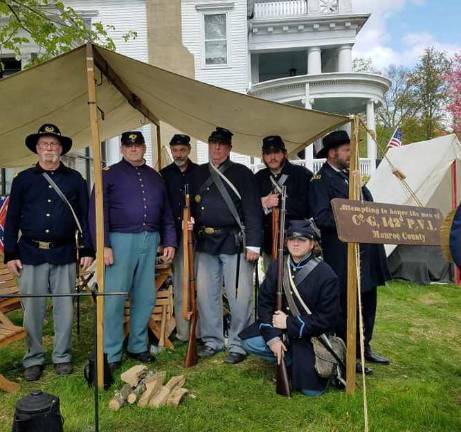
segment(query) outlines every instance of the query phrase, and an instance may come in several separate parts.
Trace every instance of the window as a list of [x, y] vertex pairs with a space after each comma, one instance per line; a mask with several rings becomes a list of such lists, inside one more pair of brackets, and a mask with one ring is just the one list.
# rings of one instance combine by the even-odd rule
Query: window
[[205, 58], [205, 65], [227, 65], [227, 39], [226, 18], [226, 14], [204, 14]]

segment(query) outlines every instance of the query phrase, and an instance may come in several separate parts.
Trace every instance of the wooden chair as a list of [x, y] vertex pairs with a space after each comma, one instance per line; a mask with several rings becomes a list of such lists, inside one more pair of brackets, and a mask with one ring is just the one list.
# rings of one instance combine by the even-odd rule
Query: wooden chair
[[[156, 278], [155, 282], [157, 293], [156, 303], [151, 316], [148, 326], [149, 328], [159, 341], [159, 346], [174, 349], [174, 345], [169, 338], [175, 327], [176, 323], [173, 314], [173, 290], [171, 285], [165, 287], [164, 285], [171, 273], [170, 265], [161, 264], [156, 266]], [[125, 337], [129, 332], [130, 304], [128, 299], [125, 304], [125, 320], [124, 325]]]
[[[18, 340], [20, 340], [26, 337], [26, 333], [23, 327], [18, 326], [14, 325], [4, 313], [0, 311], [0, 348], [8, 345]], [[0, 389], [7, 392], [14, 392], [19, 388], [19, 384], [13, 382], [8, 380], [0, 373]]]
[[[3, 254], [0, 254], [0, 294], [8, 295], [13, 294], [18, 294], [19, 292], [15, 276], [10, 273], [6, 266], [3, 262]], [[0, 299], [0, 312], [6, 313], [14, 310], [21, 309], [21, 304], [20, 299], [16, 298]]]

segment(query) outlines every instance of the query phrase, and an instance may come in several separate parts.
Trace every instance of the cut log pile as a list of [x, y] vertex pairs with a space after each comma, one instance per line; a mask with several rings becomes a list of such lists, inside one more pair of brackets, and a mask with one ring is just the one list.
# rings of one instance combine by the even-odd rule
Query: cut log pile
[[175, 376], [165, 383], [166, 377], [166, 372], [153, 372], [143, 365], [135, 365], [121, 375], [121, 379], [124, 383], [123, 387], [115, 393], [114, 397], [109, 401], [109, 408], [117, 412], [123, 406], [137, 403], [138, 406], [142, 408], [147, 407], [156, 408], [167, 405], [177, 407], [189, 391], [183, 387], [185, 383], [185, 377], [182, 375]]

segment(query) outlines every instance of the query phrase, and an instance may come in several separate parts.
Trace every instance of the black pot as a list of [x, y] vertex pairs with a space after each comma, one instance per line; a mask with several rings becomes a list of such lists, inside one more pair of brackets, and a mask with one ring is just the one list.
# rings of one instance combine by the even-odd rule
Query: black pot
[[59, 398], [53, 395], [47, 394], [39, 390], [33, 392], [16, 403], [16, 408], [12, 432], [63, 432], [63, 426], [64, 420], [60, 412], [60, 405]]

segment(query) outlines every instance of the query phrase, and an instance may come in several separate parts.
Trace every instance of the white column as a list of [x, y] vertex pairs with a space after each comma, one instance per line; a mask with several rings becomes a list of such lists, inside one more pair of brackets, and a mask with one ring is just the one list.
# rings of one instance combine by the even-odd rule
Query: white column
[[[376, 134], [375, 112], [374, 107], [375, 102], [372, 100], [368, 100], [367, 103], [366, 111], [367, 123], [367, 127]], [[374, 161], [377, 157], [377, 148], [376, 143], [369, 133], [367, 136], [367, 156]]]
[[338, 72], [351, 72], [352, 70], [352, 46], [350, 45], [344, 45], [338, 48]]
[[305, 90], [304, 105], [305, 109], [312, 109], [312, 106], [310, 100], [310, 87], [309, 83], [306, 83], [305, 86]]
[[257, 54], [251, 54], [251, 84], [253, 85], [259, 83], [259, 54], [255, 53]]
[[106, 141], [106, 160], [107, 166], [109, 166], [118, 162], [121, 160], [120, 151], [120, 141], [118, 137], [107, 140]]
[[322, 73], [321, 68], [321, 49], [318, 47], [312, 47], [308, 49], [308, 68], [307, 73], [310, 75], [320, 74]]

